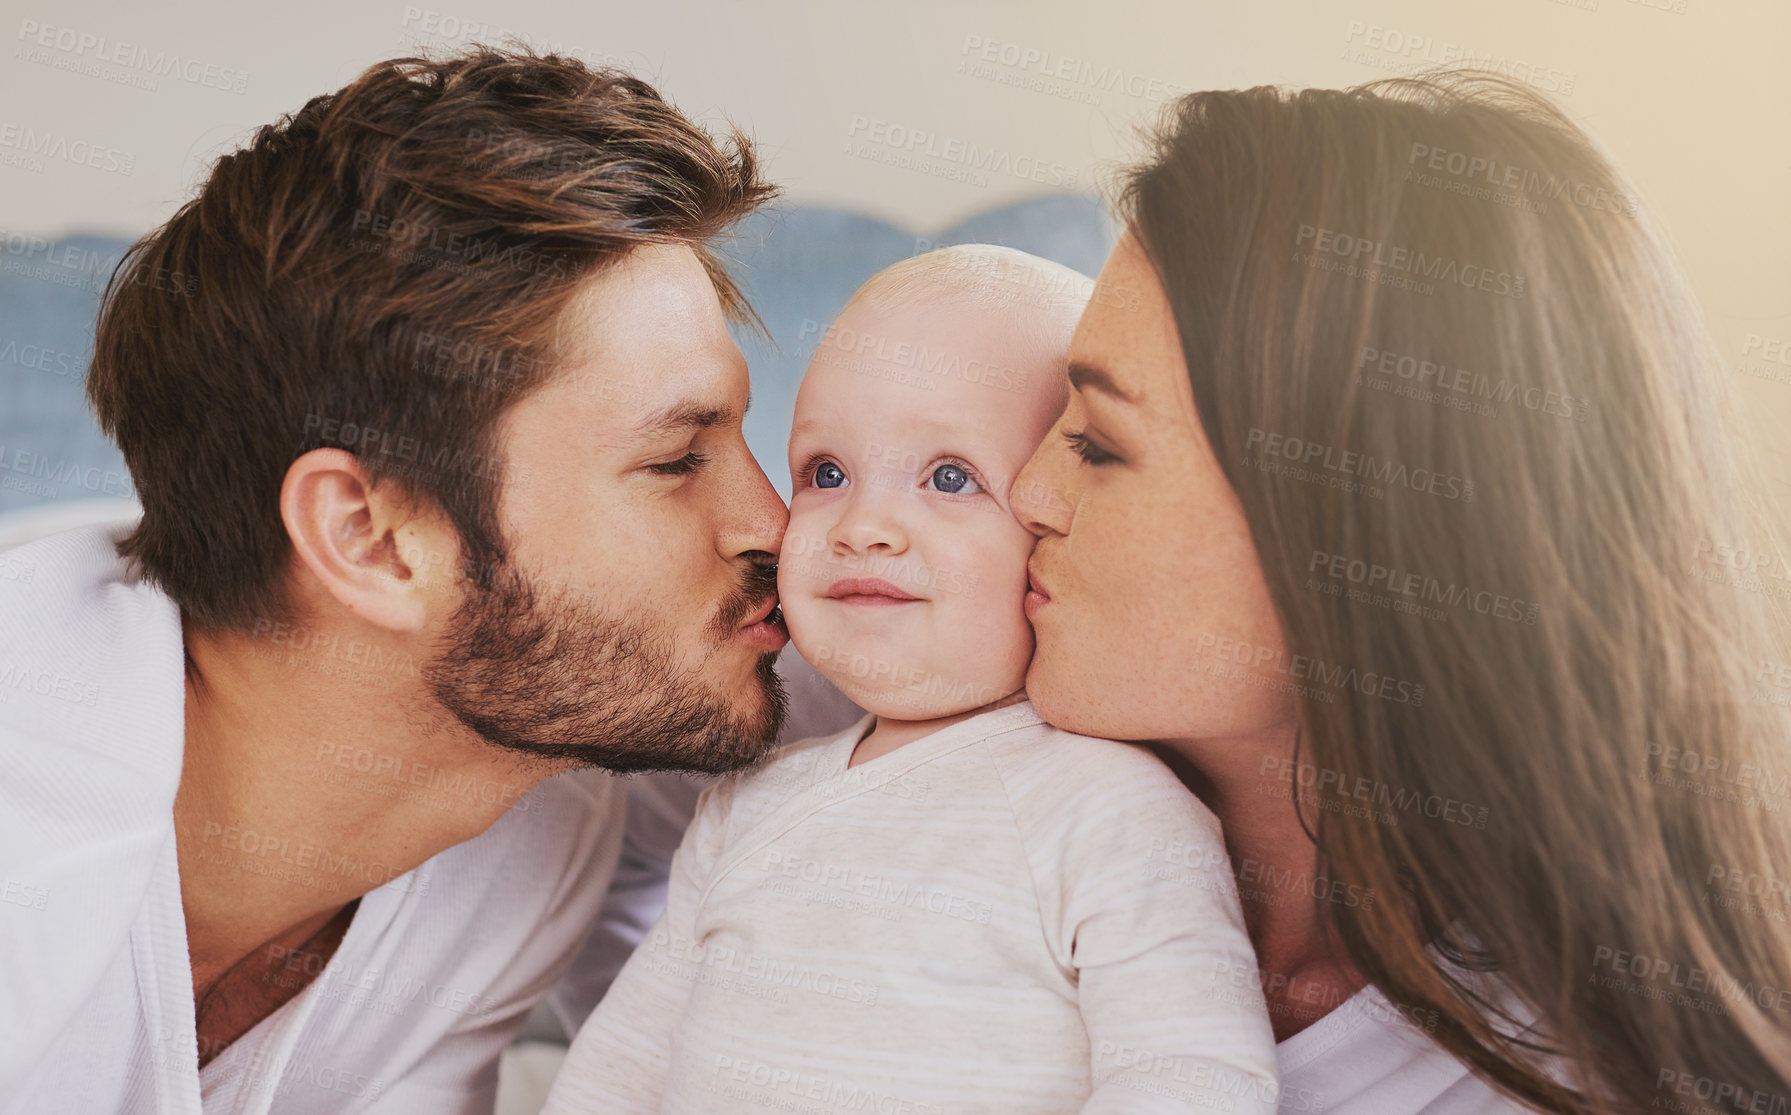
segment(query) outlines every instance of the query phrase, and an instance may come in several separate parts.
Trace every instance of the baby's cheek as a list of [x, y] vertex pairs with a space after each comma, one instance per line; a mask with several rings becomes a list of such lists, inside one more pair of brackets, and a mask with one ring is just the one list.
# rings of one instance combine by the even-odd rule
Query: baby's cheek
[[787, 628], [800, 653], [812, 662], [810, 653], [811, 645], [823, 636], [820, 611], [823, 606], [815, 597], [811, 589], [800, 583], [802, 574], [792, 572], [780, 560], [778, 580], [779, 605]]
[[965, 638], [958, 646], [974, 649], [978, 670], [988, 675], [988, 683], [1018, 688], [1033, 651], [1033, 632], [1024, 612], [1024, 597], [1027, 586], [1026, 562], [1032, 550], [1033, 536], [1021, 530], [1016, 538], [1013, 532], [1003, 531], [959, 552], [952, 568], [942, 579], [949, 587]]
[[827, 533], [831, 519], [822, 510], [804, 506], [808, 502], [799, 497], [793, 502], [779, 555], [779, 591], [795, 591], [801, 584], [819, 581], [830, 584], [831, 578], [824, 567], [829, 548]]
[[957, 644], [955, 657], [961, 669], [972, 676], [978, 692], [986, 694], [985, 699], [994, 699], [1021, 688], [1033, 653], [1033, 632], [1022, 611], [1001, 605], [993, 597], [981, 603], [974, 621], [963, 625], [961, 630], [966, 637]]

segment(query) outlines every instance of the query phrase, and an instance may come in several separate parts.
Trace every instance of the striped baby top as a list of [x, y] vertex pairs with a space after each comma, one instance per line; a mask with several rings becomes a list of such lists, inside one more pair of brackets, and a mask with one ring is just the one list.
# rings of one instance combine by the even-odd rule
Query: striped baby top
[[878, 1115], [1024, 1115], [1067, 1112], [1272, 1112], [1276, 1107], [1275, 1045], [1255, 969], [1218, 820], [1145, 748], [1057, 730], [1026, 701], [961, 721], [852, 768], [847, 765], [871, 718], [837, 735], [789, 744], [762, 766], [709, 787], [672, 865], [666, 909], [574, 1041], [545, 1111], [556, 1115], [869, 1112]]

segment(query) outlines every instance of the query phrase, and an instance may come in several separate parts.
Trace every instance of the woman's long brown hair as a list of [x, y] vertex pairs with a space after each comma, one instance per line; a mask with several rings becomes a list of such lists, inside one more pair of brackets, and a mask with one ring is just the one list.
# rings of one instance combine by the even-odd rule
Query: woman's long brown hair
[[1154, 261], [1173, 307], [1205, 432], [1243, 505], [1291, 651], [1348, 680], [1348, 700], [1302, 702], [1299, 801], [1330, 874], [1405, 901], [1318, 907], [1352, 963], [1445, 1048], [1499, 1088], [1542, 1109], [1573, 1112], [1784, 1110], [1791, 1104], [1791, 731], [1786, 606], [1791, 580], [1749, 462], [1732, 435], [1728, 378], [1681, 278], [1630, 187], [1567, 117], [1531, 90], [1487, 75], [1456, 73], [1382, 82], [1348, 91], [1258, 89], [1190, 94], [1174, 104], [1121, 194], [1121, 214]]

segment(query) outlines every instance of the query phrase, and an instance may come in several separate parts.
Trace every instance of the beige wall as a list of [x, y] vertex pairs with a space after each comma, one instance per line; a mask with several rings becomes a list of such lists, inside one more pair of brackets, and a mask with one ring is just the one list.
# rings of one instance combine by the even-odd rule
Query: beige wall
[[[923, 233], [979, 209], [1072, 182], [1083, 189], [1132, 150], [1131, 129], [1175, 89], [1281, 83], [1342, 86], [1382, 76], [1401, 63], [1468, 52], [1535, 76], [1628, 169], [1691, 276], [1785, 496], [1791, 489], [1791, 384], [1791, 364], [1765, 361], [1791, 346], [1791, 2], [1771, 0], [1155, 0], [1125, 4], [1036, 0], [804, 4], [795, 0], [638, 0], [630, 4], [560, 0], [320, 0], [299, 4], [67, 2], [12, 4], [0, 101], [0, 228], [39, 235], [86, 229], [136, 234], [164, 218], [189, 192], [209, 161], [258, 125], [345, 81], [367, 63], [413, 49], [511, 35], [636, 68], [691, 112], [714, 120], [724, 113], [753, 132], [792, 199], [865, 208]], [[178, 56], [188, 77], [160, 75], [151, 90], [116, 79], [144, 77], [143, 69], [97, 61], [122, 47]], [[887, 163], [916, 131], [955, 178]], [[27, 130], [101, 166], [55, 156], [24, 166], [17, 141]], [[973, 144], [997, 169], [977, 172], [952, 159]], [[1038, 67], [1070, 74], [1042, 89]]]

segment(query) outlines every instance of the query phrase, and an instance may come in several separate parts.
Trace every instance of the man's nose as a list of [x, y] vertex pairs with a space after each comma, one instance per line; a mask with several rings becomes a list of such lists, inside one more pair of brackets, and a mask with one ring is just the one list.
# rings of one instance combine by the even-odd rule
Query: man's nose
[[731, 558], [756, 552], [778, 555], [789, 520], [788, 510], [755, 458], [742, 446], [746, 463], [736, 487], [724, 494], [724, 505], [729, 512], [723, 539], [724, 555]]

